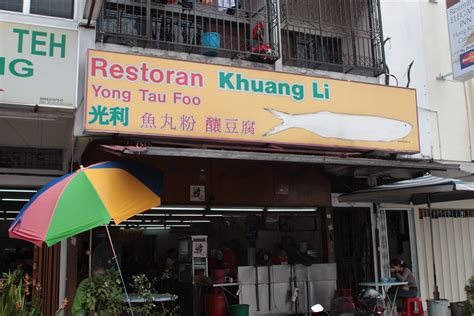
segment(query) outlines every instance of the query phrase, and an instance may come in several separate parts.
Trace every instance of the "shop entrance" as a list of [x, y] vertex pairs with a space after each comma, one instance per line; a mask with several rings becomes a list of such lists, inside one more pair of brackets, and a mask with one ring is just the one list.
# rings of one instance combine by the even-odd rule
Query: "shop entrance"
[[374, 279], [373, 255], [372, 242], [371, 225], [370, 208], [356, 207], [338, 207], [333, 209], [335, 242], [335, 249], [338, 275], [337, 280], [338, 288], [351, 289], [352, 293], [358, 293], [358, 283], [365, 281]]
[[[312, 299], [306, 287], [314, 286], [303, 278], [291, 280], [289, 273], [286, 281], [278, 280], [279, 274], [277, 266], [308, 267], [324, 263], [321, 230], [321, 211], [315, 208], [220, 207], [207, 209], [203, 207], [191, 206], [168, 207], [161, 206], [134, 217], [119, 225], [111, 225], [112, 236], [127, 286], [133, 284], [135, 276], [144, 274], [153, 284], [157, 292], [177, 295], [178, 300], [163, 304], [170, 309], [179, 306], [182, 315], [210, 315], [211, 302], [215, 284], [224, 284], [225, 292], [225, 304], [251, 303], [263, 312], [282, 311], [292, 312], [295, 307], [290, 300], [294, 286], [291, 282], [297, 282], [301, 292], [299, 311], [307, 311]], [[90, 234], [86, 232], [79, 236], [77, 241], [79, 257], [77, 271], [79, 280], [88, 276], [89, 270], [113, 268], [114, 264], [107, 237], [103, 228], [97, 228]], [[256, 266], [264, 272], [259, 278], [267, 278], [269, 274], [273, 284], [260, 284], [259, 293], [254, 292], [255, 280], [250, 284], [241, 288], [243, 299], [236, 295], [239, 290], [237, 281], [245, 283], [245, 277], [237, 275], [242, 266], [252, 268]], [[189, 249], [189, 242], [194, 235], [198, 240], [205, 235], [205, 244], [201, 249], [203, 255], [198, 258], [193, 254], [196, 247]], [[87, 254], [92, 234], [92, 247], [90, 262]], [[327, 283], [326, 274], [323, 279]], [[325, 301], [326, 297], [318, 299]]]
[[411, 239], [412, 234], [411, 230], [413, 229], [412, 214], [413, 211], [404, 209], [387, 209], [385, 210], [387, 226], [387, 234], [389, 262], [394, 258], [401, 260], [412, 270], [416, 270], [415, 257], [413, 253], [412, 238]]
[[[328, 309], [336, 289], [336, 264], [328, 259], [328, 251], [333, 251], [332, 236], [330, 243], [326, 213], [331, 204], [331, 191], [329, 179], [320, 166], [279, 162], [148, 156], [139, 159], [162, 170], [164, 177], [162, 205], [146, 211], [118, 225], [111, 225], [114, 242], [118, 250], [127, 285], [133, 282], [133, 275], [144, 274], [157, 280], [155, 289], [159, 293], [170, 293], [178, 295], [178, 300], [164, 304], [179, 305], [182, 315], [224, 315], [211, 312], [209, 308], [228, 308], [233, 304], [249, 304], [251, 315], [308, 313], [312, 305], [320, 303]], [[115, 159], [99, 152], [100, 158], [91, 158], [90, 164], [98, 160]], [[77, 254], [85, 253], [88, 246], [88, 235], [84, 234], [83, 248]], [[195, 244], [195, 238], [205, 236], [206, 246]], [[101, 236], [93, 237], [106, 242], [105, 233]], [[83, 259], [82, 266], [87, 265], [89, 260]], [[101, 241], [93, 241], [97, 247]], [[78, 272], [85, 270], [78, 266]], [[92, 254], [97, 253], [93, 246]]]

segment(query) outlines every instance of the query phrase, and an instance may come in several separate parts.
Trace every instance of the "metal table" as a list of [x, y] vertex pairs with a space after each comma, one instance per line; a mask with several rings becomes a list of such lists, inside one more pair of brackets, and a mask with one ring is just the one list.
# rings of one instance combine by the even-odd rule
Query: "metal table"
[[226, 292], [233, 296], [236, 299], [238, 294], [236, 294], [232, 293], [231, 291], [226, 288], [227, 287], [238, 287], [239, 285], [239, 283], [215, 283], [211, 285], [213, 286], [211, 287], [217, 287], [221, 288]]
[[[396, 282], [388, 281], [384, 282], [376, 281], [374, 282], [363, 282], [359, 283], [360, 286], [371, 287], [382, 287], [384, 293], [388, 299], [389, 305], [389, 310], [390, 308], [389, 315], [393, 314], [392, 313], [393, 307], [396, 302], [398, 291], [399, 286], [408, 285], [408, 282], [404, 281], [394, 281]], [[390, 297], [386, 295], [387, 289], [392, 286], [396, 286], [396, 289], [395, 294], [393, 300], [390, 300]]]
[[[178, 299], [178, 295], [168, 294], [154, 294], [152, 297], [152, 301], [155, 302], [167, 302], [174, 301]], [[137, 294], [131, 294], [129, 295], [130, 303], [145, 303], [146, 301], [144, 297]], [[126, 301], [126, 297], [124, 295], [124, 301]]]

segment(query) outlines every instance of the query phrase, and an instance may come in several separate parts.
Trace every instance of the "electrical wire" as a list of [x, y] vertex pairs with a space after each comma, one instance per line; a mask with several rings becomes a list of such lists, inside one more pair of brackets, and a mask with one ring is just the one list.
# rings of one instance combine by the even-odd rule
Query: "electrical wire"
[[[276, 303], [275, 296], [275, 292], [274, 288], [275, 284], [273, 282], [272, 284], [272, 293], [273, 305], [280, 314], [282, 313], [279, 309]], [[271, 274], [273, 280], [274, 278], [274, 267], [272, 264], [271, 269]], [[269, 281], [270, 283], [270, 280]]]

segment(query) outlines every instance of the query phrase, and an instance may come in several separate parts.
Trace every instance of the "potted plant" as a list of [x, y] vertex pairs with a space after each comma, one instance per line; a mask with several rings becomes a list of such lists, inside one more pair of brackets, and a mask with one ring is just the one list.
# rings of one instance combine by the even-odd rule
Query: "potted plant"
[[465, 316], [470, 316], [474, 315], [474, 276], [471, 276], [468, 281], [468, 283], [465, 288], [466, 296], [466, 302], [464, 302], [462, 311], [462, 315]]
[[120, 315], [124, 308], [124, 297], [121, 283], [119, 275], [117, 271], [112, 269], [103, 272], [83, 281], [80, 285], [82, 293], [80, 298], [80, 303], [82, 310], [86, 311], [86, 315]]
[[254, 44], [251, 48], [251, 53], [253, 53], [250, 60], [258, 61], [271, 62], [275, 62], [277, 58], [275, 52], [269, 44], [264, 41], [264, 27], [263, 23], [259, 21], [255, 26], [252, 31], [252, 36]]

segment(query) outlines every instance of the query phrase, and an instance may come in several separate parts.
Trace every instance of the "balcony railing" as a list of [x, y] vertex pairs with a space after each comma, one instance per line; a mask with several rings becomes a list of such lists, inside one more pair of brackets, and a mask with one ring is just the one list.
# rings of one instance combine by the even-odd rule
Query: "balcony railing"
[[384, 59], [382, 47], [382, 34], [380, 16], [380, 7], [379, 0], [280, 0], [283, 53], [284, 63], [289, 65], [341, 72], [373, 76], [381, 74], [384, 68]]
[[179, 1], [167, 0], [106, 0], [102, 10], [98, 25], [97, 41], [143, 47], [232, 58], [238, 58], [272, 63], [279, 58], [279, 40], [277, 16], [277, 0], [242, 0], [238, 1], [200, 0], [183, 0]]

